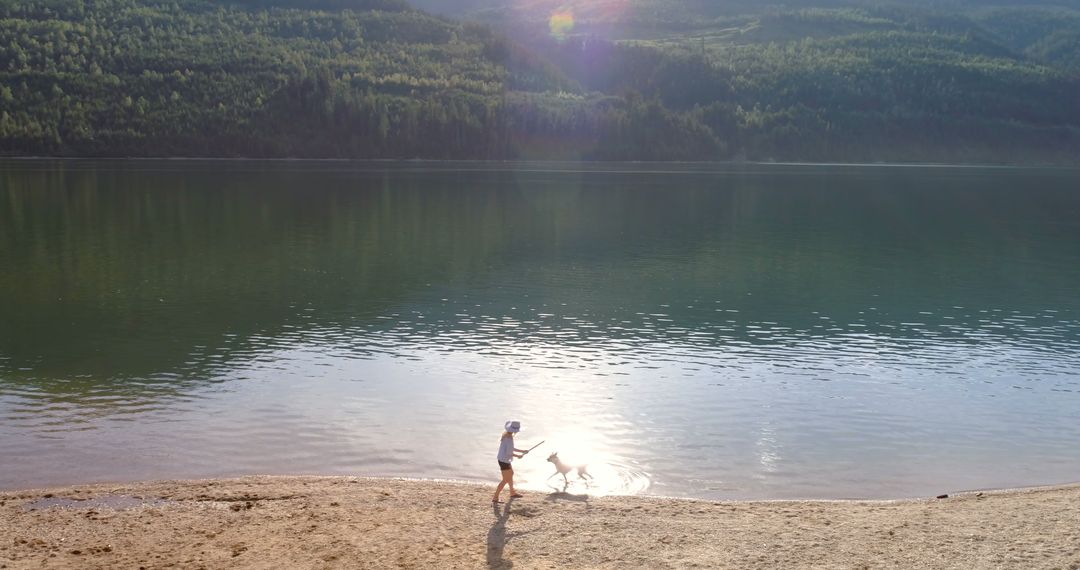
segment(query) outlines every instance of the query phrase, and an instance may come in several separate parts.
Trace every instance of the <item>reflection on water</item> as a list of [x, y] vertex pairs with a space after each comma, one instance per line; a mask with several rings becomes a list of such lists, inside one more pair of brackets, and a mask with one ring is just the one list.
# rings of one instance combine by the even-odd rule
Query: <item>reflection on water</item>
[[606, 167], [241, 162], [5, 162], [0, 176], [0, 488], [84, 481], [261, 473], [359, 474], [496, 480], [495, 452], [504, 419], [522, 419], [521, 443], [548, 441], [514, 466], [527, 489], [563, 488], [546, 457], [555, 450], [568, 462], [586, 463], [597, 481], [569, 485], [568, 493], [638, 493], [733, 498], [904, 496], [967, 488], [1073, 481], [1080, 470], [1080, 299], [1080, 176], [1070, 171], [897, 168], [753, 167], [615, 172]]

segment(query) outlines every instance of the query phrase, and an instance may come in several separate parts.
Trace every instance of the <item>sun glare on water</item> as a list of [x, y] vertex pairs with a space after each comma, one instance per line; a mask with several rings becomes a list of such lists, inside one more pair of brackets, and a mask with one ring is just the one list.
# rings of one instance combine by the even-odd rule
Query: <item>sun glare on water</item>
[[[519, 463], [523, 467], [528, 466], [523, 472], [523, 488], [580, 495], [601, 496], [616, 494], [637, 494], [645, 492], [650, 484], [648, 475], [629, 464], [622, 458], [608, 451], [599, 432], [573, 429], [555, 432], [536, 453], [540, 456], [531, 461]], [[564, 464], [573, 467], [566, 480], [556, 472], [554, 463], [546, 461], [555, 452]], [[586, 472], [591, 478], [585, 479], [578, 475], [577, 466], [586, 466]]]
[[[637, 413], [615, 399], [615, 387], [588, 381], [595, 379], [590, 373], [572, 368], [555, 370], [538, 368], [530, 372], [518, 373], [521, 383], [514, 399], [504, 403], [508, 414], [527, 420], [527, 426], [514, 445], [521, 449], [535, 448], [528, 456], [513, 463], [516, 484], [523, 489], [551, 494], [557, 497], [568, 495], [575, 498], [614, 495], [630, 495], [646, 493], [652, 484], [650, 466], [642, 461], [640, 427], [636, 420]], [[554, 453], [558, 453], [558, 459], [571, 468], [565, 481], [549, 458]], [[551, 358], [546, 349], [559, 349], [535, 345], [529, 349], [538, 358]], [[591, 479], [580, 478], [576, 468], [584, 464]], [[598, 359], [613, 360], [617, 355], [600, 356], [601, 351], [596, 353]]]

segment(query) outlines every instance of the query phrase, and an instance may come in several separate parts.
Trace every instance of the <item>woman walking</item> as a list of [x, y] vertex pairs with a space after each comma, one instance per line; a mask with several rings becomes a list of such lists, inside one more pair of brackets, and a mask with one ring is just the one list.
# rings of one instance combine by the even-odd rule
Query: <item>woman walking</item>
[[492, 502], [498, 504], [500, 494], [504, 487], [509, 485], [510, 498], [518, 498], [523, 496], [515, 491], [513, 478], [514, 474], [511, 463], [514, 458], [523, 458], [529, 451], [514, 448], [514, 435], [520, 431], [520, 422], [515, 420], [505, 422], [497, 458], [501, 472], [502, 478], [496, 489]]

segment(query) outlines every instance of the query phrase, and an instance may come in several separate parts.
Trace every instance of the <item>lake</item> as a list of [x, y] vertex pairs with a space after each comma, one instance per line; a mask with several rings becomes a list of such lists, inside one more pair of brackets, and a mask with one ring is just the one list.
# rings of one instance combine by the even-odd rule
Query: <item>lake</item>
[[766, 165], [633, 165], [203, 161], [42, 161], [0, 161], [0, 489], [105, 481], [265, 474], [363, 475], [497, 482], [496, 452], [504, 420], [522, 420], [519, 447], [547, 441], [515, 465], [524, 489], [563, 489], [546, 457], [554, 450], [569, 462], [587, 462], [595, 482], [569, 484], [569, 492], [634, 493], [719, 499], [910, 497], [964, 490], [1080, 481], [1080, 171], [1064, 169]]

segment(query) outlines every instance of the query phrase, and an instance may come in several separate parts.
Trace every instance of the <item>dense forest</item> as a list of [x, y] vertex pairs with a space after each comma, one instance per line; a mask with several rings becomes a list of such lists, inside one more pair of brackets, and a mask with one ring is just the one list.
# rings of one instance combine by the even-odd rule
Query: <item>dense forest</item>
[[1045, 4], [917, 1], [898, 4], [864, 1], [797, 0], [780, 7], [740, 1], [608, 0], [505, 2], [501, 0], [418, 0], [417, 6], [444, 14], [426, 13], [401, 0], [0, 0], [0, 152], [7, 155], [293, 157], [478, 159], [916, 161], [1075, 164], [1080, 155], [1080, 2]]

